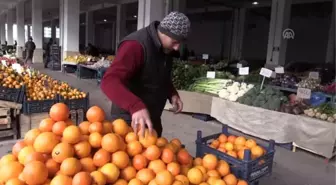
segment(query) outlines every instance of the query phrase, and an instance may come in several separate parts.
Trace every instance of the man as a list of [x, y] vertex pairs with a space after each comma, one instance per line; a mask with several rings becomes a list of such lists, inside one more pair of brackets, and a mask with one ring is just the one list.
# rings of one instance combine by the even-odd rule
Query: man
[[32, 37], [29, 37], [28, 41], [25, 44], [26, 56], [25, 63], [26, 65], [28, 61], [29, 62], [31, 63], [33, 58], [34, 51], [36, 47], [34, 42], [33, 41]]
[[176, 113], [181, 112], [183, 104], [179, 97], [177, 92], [172, 83], [171, 77], [172, 59], [172, 52], [179, 50], [180, 45], [187, 37], [190, 27], [190, 21], [184, 14], [177, 12], [172, 12], [160, 22], [154, 21], [148, 26], [127, 36], [120, 42], [116, 56], [112, 64], [103, 77], [101, 85], [102, 90], [112, 102], [112, 106], [111, 111], [113, 119], [122, 118], [126, 120], [136, 130], [140, 129], [143, 136], [146, 125], [151, 133], [154, 128], [160, 137], [162, 133], [161, 115], [168, 99], [173, 106]]
[[87, 49], [86, 50], [86, 54], [89, 55], [96, 57], [100, 56], [99, 55], [99, 52], [97, 48], [93, 45], [90, 43], [89, 42]]
[[46, 68], [48, 68], [48, 65], [50, 61], [50, 55], [51, 49], [50, 51], [52, 44], [53, 46], [53, 40], [54, 39], [50, 38], [47, 44], [46, 49], [46, 60], [44, 66]]

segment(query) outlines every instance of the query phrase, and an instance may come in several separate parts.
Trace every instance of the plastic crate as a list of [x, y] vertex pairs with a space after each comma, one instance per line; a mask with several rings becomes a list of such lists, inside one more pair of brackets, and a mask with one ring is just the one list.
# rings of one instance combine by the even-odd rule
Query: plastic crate
[[220, 134], [231, 135], [228, 131], [228, 127], [225, 125], [223, 125], [222, 132], [217, 134], [210, 135], [202, 138], [202, 132], [200, 131], [197, 132], [196, 149], [196, 157], [202, 157], [206, 154], [214, 154], [220, 159], [224, 160], [229, 163], [231, 167], [231, 171], [238, 177], [247, 181], [250, 185], [254, 185], [258, 184], [259, 179], [265, 176], [271, 175], [273, 162], [275, 151], [275, 141], [270, 139], [268, 146], [263, 145], [258, 143], [258, 145], [262, 147], [267, 151], [265, 155], [253, 160], [251, 158], [251, 154], [250, 150], [244, 150], [244, 160], [237, 159], [228, 155], [227, 154], [212, 148], [209, 146], [209, 142], [214, 139], [218, 138]]
[[70, 73], [75, 73], [77, 69], [77, 66], [75, 65], [68, 65], [64, 64], [63, 67], [63, 72]]
[[70, 110], [77, 110], [81, 109], [85, 111], [85, 113], [89, 106], [89, 93], [85, 93], [87, 94], [85, 98], [79, 99], [65, 99], [61, 96], [60, 95], [59, 102], [63, 102], [64, 103], [68, 106]]
[[25, 96], [23, 104], [23, 114], [29, 115], [34, 113], [38, 113], [49, 112], [50, 108], [55, 104], [58, 102], [58, 97], [54, 98], [56, 99], [46, 100], [36, 100], [28, 101]]
[[8, 101], [12, 102], [21, 103], [23, 102], [24, 90], [25, 89], [23, 85], [20, 89], [14, 88], [12, 88], [0, 86], [0, 100]]
[[95, 69], [91, 69], [86, 67], [82, 65], [77, 65], [77, 67], [76, 74], [78, 78], [83, 79], [95, 79], [97, 76], [97, 70]]

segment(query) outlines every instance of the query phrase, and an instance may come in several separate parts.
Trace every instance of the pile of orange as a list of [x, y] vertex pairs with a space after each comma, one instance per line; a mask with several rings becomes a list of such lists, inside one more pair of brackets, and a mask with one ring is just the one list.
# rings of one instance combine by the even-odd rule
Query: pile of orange
[[83, 122], [77, 127], [69, 119], [69, 109], [65, 104], [57, 103], [50, 108], [49, 117], [41, 121], [39, 128], [35, 128], [26, 133], [24, 140], [18, 142], [13, 146], [12, 153], [2, 157], [0, 161], [0, 185], [126, 185], [224, 185], [248, 185], [245, 181], [237, 179], [230, 171], [229, 163], [217, 159], [213, 154], [208, 154], [201, 158], [193, 159], [187, 150], [183, 148], [179, 139], [173, 139], [169, 141], [163, 137], [158, 138], [156, 133], [150, 134], [146, 129], [145, 136], [141, 136], [130, 128], [124, 120], [120, 119], [110, 122], [105, 120], [105, 115], [102, 109], [96, 106], [91, 107], [86, 114], [87, 121]]
[[227, 155], [243, 160], [244, 158], [244, 150], [247, 150], [246, 149], [251, 151], [251, 156], [252, 160], [262, 156], [266, 154], [266, 150], [262, 147], [258, 145], [254, 139], [246, 139], [245, 137], [241, 136], [230, 135], [228, 136], [224, 134], [220, 134], [220, 136], [216, 139], [211, 142], [210, 147], [211, 147], [220, 151], [227, 154]]

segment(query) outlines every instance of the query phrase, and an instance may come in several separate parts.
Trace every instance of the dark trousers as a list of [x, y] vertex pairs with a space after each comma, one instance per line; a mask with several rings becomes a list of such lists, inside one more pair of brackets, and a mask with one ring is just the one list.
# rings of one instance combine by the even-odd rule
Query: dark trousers
[[33, 63], [32, 62], [34, 51], [32, 50], [26, 50], [26, 55], [25, 64], [29, 63]]
[[47, 68], [50, 61], [50, 55], [47, 54], [46, 57], [44, 65], [45, 68]]
[[[163, 136], [162, 135], [163, 130], [161, 118], [156, 118], [158, 119], [152, 119], [153, 129], [157, 132], [158, 136], [159, 137]], [[112, 123], [115, 120], [120, 118], [125, 120], [129, 126], [131, 126], [132, 120], [131, 116], [129, 114], [125, 113], [124, 114], [120, 114], [114, 115], [112, 113]]]

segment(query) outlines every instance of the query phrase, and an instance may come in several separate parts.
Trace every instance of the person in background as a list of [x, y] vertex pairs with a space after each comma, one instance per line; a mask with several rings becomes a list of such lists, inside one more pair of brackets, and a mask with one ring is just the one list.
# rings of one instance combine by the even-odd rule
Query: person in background
[[162, 134], [161, 116], [167, 100], [168, 99], [173, 106], [175, 113], [181, 112], [183, 108], [183, 104], [176, 90], [173, 85], [171, 77], [172, 67], [172, 54], [178, 51], [181, 43], [186, 40], [190, 27], [190, 21], [184, 14], [177, 12], [172, 12], [161, 21], [153, 21], [150, 25], [127, 36], [120, 42], [114, 61], [103, 77], [101, 84], [101, 89], [112, 102], [111, 113], [113, 119], [121, 118], [131, 125], [136, 133], [139, 128], [143, 136], [146, 125], [150, 132], [154, 129], [160, 138]]
[[51, 47], [53, 44], [54, 43], [52, 38], [50, 38], [47, 44], [46, 49], [46, 58], [44, 66], [46, 68], [48, 68], [48, 65], [50, 61], [50, 57]]
[[89, 42], [87, 49], [86, 50], [86, 54], [89, 55], [96, 57], [100, 56], [99, 55], [99, 52], [97, 48], [90, 43]]
[[15, 39], [14, 44], [15, 49], [17, 46], [17, 41]]
[[31, 63], [32, 63], [32, 62], [34, 51], [36, 48], [36, 46], [34, 42], [33, 43], [33, 38], [31, 37], [30, 36], [28, 40], [25, 44], [26, 55], [25, 64], [29, 63], [27, 62]]

